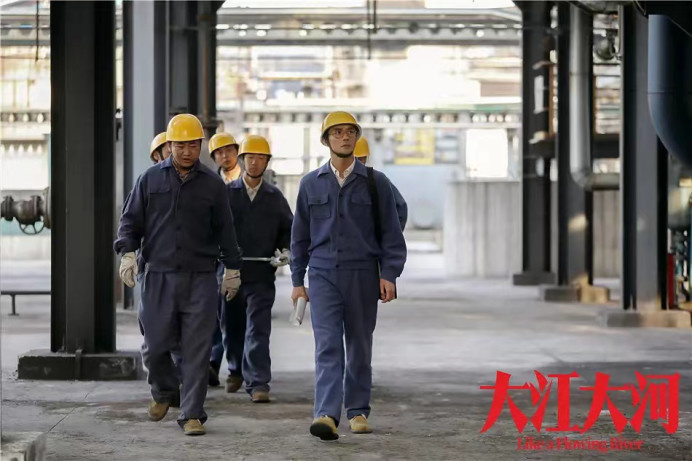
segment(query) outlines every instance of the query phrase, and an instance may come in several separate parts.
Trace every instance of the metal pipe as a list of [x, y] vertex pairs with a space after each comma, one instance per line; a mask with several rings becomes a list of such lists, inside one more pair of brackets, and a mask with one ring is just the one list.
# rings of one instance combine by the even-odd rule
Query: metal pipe
[[688, 36], [665, 15], [650, 15], [648, 42], [649, 46], [648, 61], [648, 100], [652, 122], [658, 136], [669, 152], [674, 155], [688, 166], [692, 166], [692, 82], [692, 39]]
[[592, 165], [593, 123], [591, 95], [592, 75], [592, 43], [593, 39], [592, 30], [592, 16], [586, 11], [571, 5], [570, 57], [570, 74], [569, 93], [571, 114], [570, 119], [570, 164], [572, 176], [575, 182], [588, 191], [595, 190], [618, 190], [620, 181], [618, 173], [594, 173]]

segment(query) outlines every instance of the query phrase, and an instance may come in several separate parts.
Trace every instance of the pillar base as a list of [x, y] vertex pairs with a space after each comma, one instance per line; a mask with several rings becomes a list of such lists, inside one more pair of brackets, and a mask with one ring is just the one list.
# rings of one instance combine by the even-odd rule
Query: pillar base
[[582, 286], [580, 290], [579, 301], [583, 303], [600, 304], [604, 304], [610, 302], [610, 290], [606, 287], [590, 285]]
[[0, 443], [2, 456], [2, 460], [41, 461], [45, 459], [46, 445], [46, 433], [36, 432], [4, 432]]
[[604, 312], [599, 315], [599, 321], [609, 327], [657, 327], [680, 328], [692, 328], [692, 313], [682, 310], [659, 310], [661, 311], [642, 312], [634, 311]]
[[604, 304], [609, 302], [610, 298], [610, 290], [604, 287], [589, 285], [583, 286], [561, 285], [543, 285], [539, 287], [539, 296], [543, 301], [552, 302], [561, 302], [565, 303], [572, 302], [577, 302], [595, 304]]
[[112, 353], [84, 354], [79, 356], [75, 353], [52, 352], [48, 350], [33, 350], [19, 356], [18, 369], [18, 379], [55, 380], [92, 380], [99, 381], [122, 380], [136, 380], [146, 378], [143, 371], [140, 351], [117, 351]]
[[518, 273], [512, 275], [512, 284], [516, 286], [527, 286], [550, 285], [554, 285], [556, 282], [556, 277], [554, 273], [550, 272], [542, 272], [527, 271]]
[[567, 285], [541, 285], [539, 288], [539, 296], [541, 300], [548, 302], [556, 302], [560, 303], [579, 302], [579, 288]]

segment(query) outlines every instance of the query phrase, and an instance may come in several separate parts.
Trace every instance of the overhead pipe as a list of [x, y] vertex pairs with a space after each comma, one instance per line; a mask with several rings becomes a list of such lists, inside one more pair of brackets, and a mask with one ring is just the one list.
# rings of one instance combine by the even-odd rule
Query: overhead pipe
[[620, 2], [616, 1], [581, 1], [573, 0], [568, 3], [592, 14], [608, 14], [617, 13]]
[[570, 167], [572, 176], [575, 182], [588, 191], [597, 190], [619, 190], [620, 175], [616, 173], [594, 173], [592, 164], [593, 137], [593, 98], [590, 89], [592, 82], [592, 65], [593, 19], [591, 14], [578, 7], [571, 5], [570, 56], [570, 81], [569, 85], [570, 111]]
[[692, 168], [692, 39], [666, 15], [649, 15], [648, 54], [648, 101], [652, 122], [659, 138], [668, 151], [688, 166]]

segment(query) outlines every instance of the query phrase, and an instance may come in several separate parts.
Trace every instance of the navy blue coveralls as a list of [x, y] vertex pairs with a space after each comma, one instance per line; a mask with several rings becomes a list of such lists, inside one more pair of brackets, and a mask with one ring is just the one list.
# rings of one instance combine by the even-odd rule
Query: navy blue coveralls
[[[275, 269], [268, 262], [244, 261], [241, 276], [241, 287], [236, 297], [224, 305], [221, 324], [224, 334], [224, 343], [230, 375], [243, 377], [247, 392], [270, 390], [269, 383], [271, 379], [271, 363], [269, 351], [269, 343], [271, 328], [271, 311], [275, 298]], [[293, 215], [285, 198], [279, 189], [264, 179], [255, 197], [251, 202], [242, 177], [227, 184], [227, 191], [233, 214], [236, 234], [245, 257], [272, 257], [276, 249], [280, 250], [289, 248]]]
[[379, 277], [394, 283], [403, 270], [407, 252], [389, 180], [382, 172], [374, 171], [379, 200], [379, 206], [382, 230], [382, 244], [378, 244], [375, 236], [371, 197], [368, 190], [366, 166], [357, 160], [353, 170], [340, 188], [329, 162], [303, 177], [300, 184], [292, 230], [291, 257], [292, 282], [294, 287], [303, 286], [307, 266], [309, 266], [309, 294], [311, 305], [311, 317], [316, 346], [316, 379], [314, 417], [329, 415], [339, 424], [343, 402], [349, 420], [360, 414], [368, 416], [370, 411], [372, 339], [375, 328], [379, 295]]
[[[218, 316], [217, 325], [214, 331], [212, 339], [212, 350], [210, 360], [210, 365], [218, 375], [224, 354], [224, 345], [220, 322], [222, 317], [223, 307], [225, 304], [225, 294], [219, 292], [218, 311]], [[217, 267], [217, 279], [220, 287], [222, 282], [224, 270], [223, 264], [219, 263]], [[222, 167], [218, 167], [216, 171], [219, 176], [227, 184], [224, 174], [222, 172]]]
[[[206, 396], [212, 335], [217, 317], [217, 297], [218, 285], [215, 273], [217, 260], [221, 260], [228, 269], [241, 269], [241, 260], [229, 203], [223, 181], [211, 170], [197, 161], [183, 181], [172, 165], [172, 156], [164, 161], [151, 167], [138, 178], [129, 201], [123, 210], [114, 249], [119, 255], [139, 249], [145, 268], [141, 281], [142, 293], [139, 316], [149, 357], [149, 381], [153, 398], [158, 402], [175, 402], [179, 392], [181, 410], [178, 421], [181, 426], [189, 419], [207, 420], [203, 406]], [[179, 344], [182, 357], [181, 369], [182, 391], [179, 387], [170, 353]]]
[[[179, 370], [182, 359], [179, 346], [177, 346], [171, 350], [171, 358], [175, 366], [176, 375], [180, 381]], [[141, 283], [145, 270], [145, 263], [139, 251], [137, 251], [136, 259], [137, 263], [138, 273], [136, 277], [138, 283]], [[142, 362], [145, 368], [148, 370], [150, 365], [148, 349], [147, 348], [146, 342], [143, 341], [141, 348], [141, 352]], [[131, 189], [123, 204], [123, 209], [127, 208], [133, 191]], [[140, 319], [138, 319], [140, 332], [144, 337], [144, 329]], [[179, 397], [177, 401], [172, 402], [172, 406], [179, 407]], [[139, 312], [141, 309], [141, 298], [138, 307]]]

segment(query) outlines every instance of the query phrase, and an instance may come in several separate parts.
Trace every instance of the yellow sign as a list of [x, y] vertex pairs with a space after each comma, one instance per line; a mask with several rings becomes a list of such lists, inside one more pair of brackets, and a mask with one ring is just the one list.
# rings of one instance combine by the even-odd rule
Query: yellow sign
[[394, 164], [407, 165], [425, 165], [434, 164], [435, 144], [435, 134], [434, 129], [420, 128], [401, 129], [395, 136], [394, 159]]

